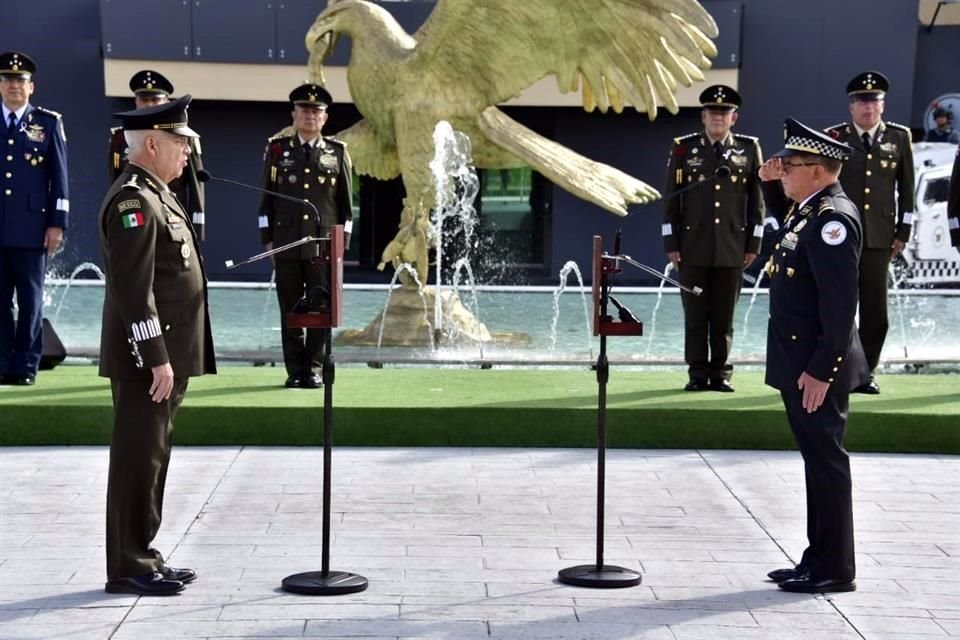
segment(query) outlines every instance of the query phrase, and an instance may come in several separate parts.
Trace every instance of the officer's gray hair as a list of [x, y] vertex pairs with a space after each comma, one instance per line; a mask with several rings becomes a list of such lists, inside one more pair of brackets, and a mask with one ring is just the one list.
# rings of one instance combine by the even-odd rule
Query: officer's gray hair
[[145, 130], [124, 130], [124, 138], [129, 149], [129, 153], [136, 153], [142, 151], [146, 138], [154, 132]]

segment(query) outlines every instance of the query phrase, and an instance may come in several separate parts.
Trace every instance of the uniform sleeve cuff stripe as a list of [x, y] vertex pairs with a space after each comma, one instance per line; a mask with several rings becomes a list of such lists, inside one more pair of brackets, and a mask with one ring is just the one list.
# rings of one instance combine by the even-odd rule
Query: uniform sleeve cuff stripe
[[960, 229], [960, 218], [951, 218], [949, 221], [949, 227], [951, 230]]
[[662, 225], [662, 234], [663, 236], [667, 236], [672, 235], [672, 225], [668, 223]]
[[903, 224], [912, 224], [912, 221], [914, 216], [913, 212], [906, 212], [903, 216]]
[[344, 233], [349, 235], [352, 231], [353, 224], [353, 220], [352, 219], [348, 220], [344, 223]]
[[161, 335], [161, 331], [159, 322], [157, 318], [151, 318], [143, 321], [135, 322], [131, 325], [131, 332], [135, 342], [143, 342]]
[[753, 236], [757, 238], [762, 238], [764, 233], [764, 229], [763, 225], [755, 225], [753, 233]]
[[192, 222], [195, 224], [204, 224], [205, 220], [205, 214], [202, 212], [194, 212], [192, 215]]
[[261, 229], [268, 228], [269, 224], [268, 217], [264, 215], [259, 217], [259, 228]]
[[69, 200], [61, 198], [56, 200], [55, 208], [58, 210], [69, 213]]

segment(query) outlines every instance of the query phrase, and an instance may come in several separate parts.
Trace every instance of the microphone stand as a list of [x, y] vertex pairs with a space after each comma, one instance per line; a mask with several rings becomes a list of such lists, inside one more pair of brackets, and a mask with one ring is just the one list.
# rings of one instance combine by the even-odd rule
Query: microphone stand
[[[598, 386], [597, 445], [596, 563], [573, 566], [558, 571], [558, 579], [561, 583], [588, 588], [622, 588], [636, 586], [642, 582], [640, 571], [604, 563], [605, 475], [605, 457], [607, 441], [606, 421], [607, 387], [610, 369], [607, 353], [607, 335], [638, 336], [643, 335], [643, 326], [633, 313], [610, 294], [612, 278], [622, 271], [619, 260], [638, 267], [695, 295], [703, 293], [696, 287], [691, 289], [645, 265], [636, 262], [627, 256], [620, 255], [620, 232], [617, 231], [613, 256], [602, 252], [602, 238], [598, 235], [593, 237], [594, 270], [593, 274], [594, 304], [594, 335], [600, 335], [600, 350], [595, 367]], [[608, 301], [617, 308], [620, 321], [616, 323], [608, 313]]]
[[303, 198], [298, 198], [274, 191], [233, 180], [214, 176], [204, 169], [197, 171], [197, 177], [200, 182], [214, 181], [241, 187], [250, 190], [271, 195], [275, 197], [293, 202], [309, 207], [314, 216], [314, 221], [318, 226], [322, 226], [320, 216], [318, 210], [314, 204], [307, 199]]

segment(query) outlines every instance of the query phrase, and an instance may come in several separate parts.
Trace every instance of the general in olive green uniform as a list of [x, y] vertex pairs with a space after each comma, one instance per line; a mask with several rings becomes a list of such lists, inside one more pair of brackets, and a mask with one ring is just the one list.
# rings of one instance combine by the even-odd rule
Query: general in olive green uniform
[[[161, 524], [164, 487], [169, 460], [174, 417], [184, 396], [189, 377], [216, 372], [207, 300], [207, 281], [196, 235], [188, 215], [160, 176], [133, 162], [127, 164], [106, 195], [100, 210], [99, 223], [106, 283], [101, 336], [100, 375], [111, 379], [114, 413], [108, 482], [106, 544], [108, 591], [160, 595], [181, 589], [193, 572], [168, 568], [160, 552], [150, 546]], [[119, 114], [127, 131], [162, 130], [171, 138], [195, 135], [187, 125], [185, 111], [190, 95], [175, 102]], [[172, 370], [172, 391], [167, 399], [156, 402], [150, 389], [157, 379], [156, 369], [169, 363]]]
[[[675, 139], [669, 158], [662, 231], [665, 250], [678, 267], [682, 283], [703, 288], [702, 296], [682, 293], [685, 324], [685, 355], [690, 380], [686, 390], [706, 390], [731, 391], [732, 366], [728, 362], [733, 336], [733, 315], [741, 286], [743, 269], [755, 258], [760, 249], [763, 233], [763, 205], [757, 173], [763, 159], [757, 138], [731, 133], [730, 127], [736, 119], [736, 110], [741, 103], [740, 96], [730, 87], [715, 85], [701, 93], [705, 130]], [[699, 182], [705, 183], [672, 198], [671, 193]], [[719, 131], [722, 137], [712, 138]]]
[[[175, 179], [168, 185], [191, 218], [195, 232], [200, 240], [205, 239], [205, 196], [204, 185], [198, 180], [197, 173], [203, 169], [200, 138], [190, 138], [191, 152], [188, 162], [181, 176]], [[160, 73], [152, 70], [142, 70], [132, 76], [129, 85], [135, 96], [137, 108], [166, 103], [174, 90], [172, 83]], [[108, 174], [111, 184], [125, 168], [128, 150], [122, 127], [111, 127], [108, 154]]]
[[[887, 78], [879, 72], [871, 71], [857, 75], [847, 86], [853, 122], [839, 124], [825, 130], [831, 137], [852, 147], [853, 154], [844, 164], [840, 177], [844, 191], [857, 207], [862, 219], [864, 234], [860, 265], [860, 296], [859, 333], [871, 372], [877, 368], [888, 329], [887, 290], [890, 261], [909, 239], [915, 207], [915, 182], [911, 132], [907, 127], [882, 120], [884, 97], [889, 85]], [[879, 388], [872, 378], [870, 382], [856, 391], [866, 393], [879, 393]]]
[[[305, 84], [292, 91], [289, 98], [294, 107], [294, 122], [298, 132], [291, 136], [277, 136], [268, 140], [264, 155], [263, 188], [312, 203], [319, 214], [319, 221], [311, 207], [265, 194], [260, 204], [259, 223], [261, 241], [266, 246], [276, 248], [307, 236], [327, 237], [332, 227], [339, 224], [345, 227], [344, 241], [349, 247], [349, 235], [352, 225], [352, 172], [349, 156], [344, 144], [332, 138], [319, 135], [326, 118], [326, 107], [332, 103], [331, 95], [319, 85]], [[327, 249], [327, 243], [309, 243], [275, 255], [275, 278], [281, 318], [283, 356], [288, 377], [286, 387], [318, 388], [321, 383], [314, 366], [322, 357], [323, 330], [315, 329], [305, 330], [287, 327], [286, 316], [303, 296], [329, 297], [327, 266], [316, 259]]]

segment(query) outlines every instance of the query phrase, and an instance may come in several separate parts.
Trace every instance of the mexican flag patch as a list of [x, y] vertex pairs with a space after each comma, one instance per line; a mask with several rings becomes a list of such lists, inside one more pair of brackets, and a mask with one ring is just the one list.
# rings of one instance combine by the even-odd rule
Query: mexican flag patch
[[125, 229], [140, 227], [144, 225], [144, 218], [142, 212], [134, 212], [122, 216], [122, 222]]

